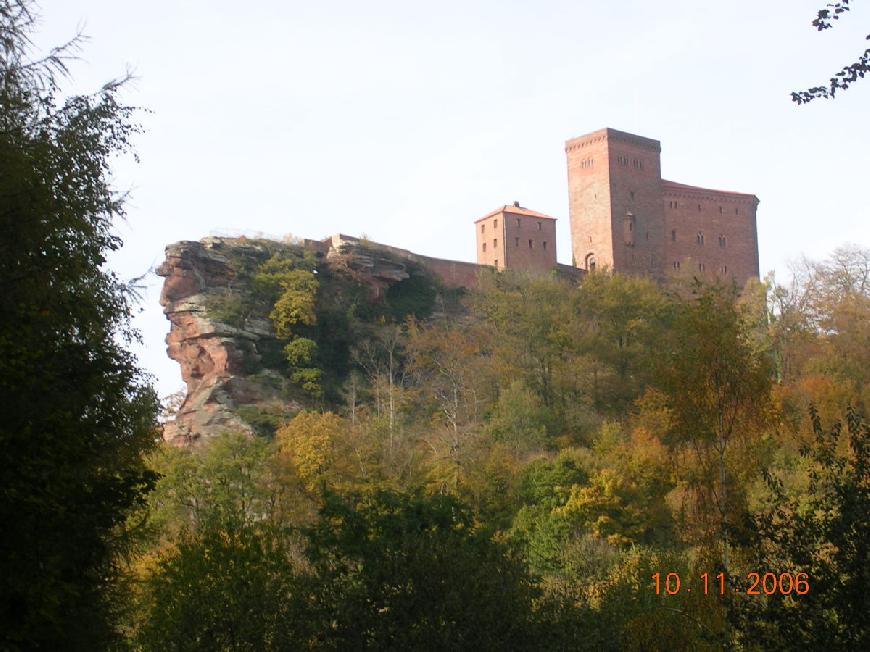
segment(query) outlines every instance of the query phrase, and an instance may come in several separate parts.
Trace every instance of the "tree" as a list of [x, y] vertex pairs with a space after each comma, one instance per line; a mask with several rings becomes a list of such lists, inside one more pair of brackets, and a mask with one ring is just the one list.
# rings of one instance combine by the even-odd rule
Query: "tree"
[[123, 196], [113, 191], [108, 180], [111, 157], [128, 151], [137, 127], [131, 120], [134, 110], [118, 102], [119, 81], [110, 83], [92, 95], [56, 100], [76, 39], [41, 60], [31, 61], [29, 39], [35, 20], [29, 0], [0, 0], [0, 337], [0, 523], [0, 649], [104, 649], [114, 637], [112, 589], [117, 572], [117, 555], [128, 539], [127, 515], [142, 501], [156, 478], [144, 465], [142, 454], [156, 441], [157, 398], [125, 346], [136, 336], [129, 326], [133, 290], [105, 269], [106, 255], [122, 246], [112, 229], [113, 220], [123, 216]]
[[371, 490], [350, 496], [326, 495], [319, 521], [309, 534], [309, 558], [318, 582], [314, 600], [319, 622], [332, 625], [321, 627], [317, 648], [351, 650], [532, 650], [533, 617], [531, 607], [534, 594], [523, 563], [503, 545], [493, 540], [485, 530], [475, 527], [471, 512], [454, 497]]
[[857, 650], [870, 648], [870, 603], [865, 592], [870, 578], [870, 424], [856, 410], [848, 409], [846, 415], [846, 432], [839, 421], [826, 431], [815, 411], [811, 411], [814, 440], [800, 451], [808, 472], [808, 483], [805, 491], [797, 493], [788, 490], [778, 474], [766, 473], [767, 503], [755, 516], [755, 567], [793, 573], [807, 573], [809, 592], [799, 596], [770, 596], [761, 601], [745, 600], [740, 604], [738, 623], [746, 639], [764, 647], [791, 650]]
[[[870, 48], [867, 48], [854, 62], [845, 66], [831, 78], [827, 84], [814, 87], [804, 91], [791, 92], [792, 100], [799, 105], [821, 97], [834, 99], [837, 89], [845, 90], [859, 78], [863, 78], [870, 69]], [[842, 15], [850, 10], [850, 0], [839, 0], [831, 4], [827, 4], [825, 9], [819, 10], [817, 16], [811, 24], [820, 32], [833, 27], [833, 21], [839, 20]], [[869, 34], [866, 39], [870, 40]]]
[[735, 443], [749, 439], [762, 428], [768, 413], [771, 376], [767, 358], [756, 350], [747, 323], [747, 316], [739, 305], [736, 286], [719, 285], [704, 286], [698, 283], [695, 287], [695, 297], [679, 305], [669, 342], [663, 343], [663, 351], [657, 364], [656, 383], [661, 391], [662, 409], [668, 414], [670, 423], [666, 441], [676, 453], [684, 453], [685, 460], [674, 465], [696, 499], [693, 505], [700, 528], [699, 538], [710, 544], [718, 540], [723, 568], [728, 568], [728, 552], [736, 524], [734, 514], [743, 513], [735, 475], [749, 472], [749, 460], [742, 455], [735, 459]]
[[318, 624], [311, 621], [306, 604], [306, 578], [291, 564], [291, 552], [284, 538], [273, 528], [239, 524], [224, 528], [210, 523], [197, 533], [184, 532], [179, 545], [161, 560], [155, 573], [149, 578], [144, 620], [136, 636], [137, 649], [161, 651], [188, 650], [274, 650], [305, 649]]

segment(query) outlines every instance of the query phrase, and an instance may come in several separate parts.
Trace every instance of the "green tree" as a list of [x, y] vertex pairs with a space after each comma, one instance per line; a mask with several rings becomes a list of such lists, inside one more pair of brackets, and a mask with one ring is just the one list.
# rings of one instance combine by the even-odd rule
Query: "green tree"
[[812, 410], [814, 441], [802, 449], [801, 454], [808, 471], [808, 485], [804, 491], [790, 491], [776, 474], [766, 474], [768, 493], [766, 504], [755, 516], [754, 567], [777, 572], [806, 573], [809, 590], [805, 595], [772, 595], [758, 601], [745, 599], [739, 605], [737, 622], [746, 641], [763, 647], [790, 650], [822, 649], [840, 651], [870, 648], [870, 603], [866, 590], [870, 577], [870, 425], [856, 410], [847, 411], [845, 434], [841, 422], [825, 430], [817, 413]]
[[309, 556], [318, 579], [317, 604], [320, 621], [333, 626], [321, 628], [319, 646], [345, 650], [521, 650], [533, 647], [534, 618], [531, 610], [533, 592], [522, 562], [475, 525], [469, 510], [452, 497], [377, 490], [351, 496], [327, 495], [318, 523], [309, 536]]
[[273, 528], [226, 522], [222, 524], [210, 523], [195, 533], [185, 532], [177, 546], [159, 562], [156, 572], [147, 581], [146, 608], [142, 625], [136, 635], [136, 644], [145, 651], [231, 650], [275, 650], [304, 649], [314, 626], [306, 605], [307, 586], [305, 576], [296, 570], [291, 561], [292, 552], [285, 539]]
[[131, 119], [134, 110], [118, 102], [119, 82], [110, 83], [94, 94], [57, 101], [66, 61], [77, 40], [40, 61], [30, 61], [29, 35], [35, 20], [28, 0], [0, 1], [0, 343], [0, 523], [0, 649], [103, 649], [113, 640], [113, 588], [117, 572], [116, 560], [127, 539], [126, 518], [150, 490], [156, 476], [144, 466], [142, 455], [156, 440], [157, 399], [125, 346], [136, 336], [130, 329], [132, 290], [105, 268], [106, 256], [122, 246], [111, 225], [123, 212], [123, 196], [110, 188], [109, 173], [111, 157], [127, 152], [137, 128]]

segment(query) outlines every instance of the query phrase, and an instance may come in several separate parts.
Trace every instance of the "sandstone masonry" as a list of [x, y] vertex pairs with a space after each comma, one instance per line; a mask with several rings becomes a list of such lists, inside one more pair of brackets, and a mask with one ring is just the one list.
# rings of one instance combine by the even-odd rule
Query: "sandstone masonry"
[[[623, 273], [646, 275], [661, 279], [671, 275], [693, 275], [705, 278], [733, 279], [740, 285], [759, 274], [756, 214], [759, 198], [750, 194], [707, 189], [661, 179], [660, 141], [608, 128], [566, 141], [566, 149], [573, 266], [584, 271], [606, 268]], [[475, 221], [477, 263], [501, 269], [536, 271], [556, 268], [555, 219], [516, 204], [500, 207]]]

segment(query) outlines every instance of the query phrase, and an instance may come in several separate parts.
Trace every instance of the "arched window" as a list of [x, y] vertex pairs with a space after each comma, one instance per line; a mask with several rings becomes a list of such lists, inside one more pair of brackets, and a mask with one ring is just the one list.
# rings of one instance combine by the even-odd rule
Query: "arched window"
[[596, 262], [594, 253], [588, 253], [585, 258], [585, 268], [590, 272], [595, 270], [596, 266]]

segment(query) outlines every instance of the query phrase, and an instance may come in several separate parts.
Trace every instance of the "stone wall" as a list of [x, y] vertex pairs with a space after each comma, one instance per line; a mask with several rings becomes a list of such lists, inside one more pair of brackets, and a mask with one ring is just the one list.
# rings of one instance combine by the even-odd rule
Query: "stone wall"
[[666, 259], [669, 273], [687, 272], [704, 277], [733, 278], [741, 287], [748, 279], [759, 275], [758, 247], [756, 232], [756, 211], [759, 200], [753, 195], [712, 190], [663, 181], [662, 185], [666, 227]]
[[570, 140], [566, 144], [573, 258], [576, 266], [587, 269], [594, 263], [600, 268], [606, 266], [618, 272], [650, 275], [659, 279], [669, 274], [689, 272], [706, 277], [734, 278], [739, 285], [759, 274], [756, 214], [758, 199], [752, 194], [718, 191], [661, 180], [660, 145], [658, 141], [607, 128]]

